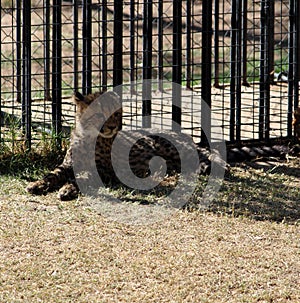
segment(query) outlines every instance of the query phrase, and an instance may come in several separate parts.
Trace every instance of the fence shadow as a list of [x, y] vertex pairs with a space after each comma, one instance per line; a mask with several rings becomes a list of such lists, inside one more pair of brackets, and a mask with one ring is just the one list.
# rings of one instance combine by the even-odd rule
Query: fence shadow
[[299, 159], [292, 165], [286, 165], [285, 163], [267, 162], [246, 162], [233, 169], [229, 176], [227, 176], [220, 191], [218, 199], [211, 205], [211, 211], [216, 212], [224, 212], [234, 216], [245, 216], [250, 217], [256, 220], [268, 220], [278, 222], [283, 222], [294, 223], [300, 221], [300, 173]]
[[[218, 214], [228, 214], [232, 216], [245, 216], [257, 220], [264, 220], [294, 224], [300, 221], [300, 158], [294, 158], [289, 162], [270, 158], [259, 161], [247, 161], [236, 164], [226, 176], [219, 192], [215, 200], [210, 206], [209, 211]], [[22, 154], [0, 159], [0, 179], [2, 175], [17, 177], [27, 181], [33, 181], [54, 168], [55, 165], [63, 160], [63, 154], [52, 153], [46, 156], [30, 154], [30, 155]], [[124, 200], [128, 202], [144, 204], [148, 204], [156, 200], [158, 196], [167, 195], [173, 190], [173, 186], [165, 186], [158, 192], [152, 193], [153, 199], [144, 196], [140, 194], [132, 195], [128, 199], [128, 191], [123, 191]], [[191, 202], [186, 208], [190, 210], [197, 208], [197, 201], [202, 194], [204, 188], [207, 182], [207, 176], [200, 176], [199, 181], [199, 189], [195, 194]], [[120, 189], [116, 189], [116, 194], [120, 196]]]

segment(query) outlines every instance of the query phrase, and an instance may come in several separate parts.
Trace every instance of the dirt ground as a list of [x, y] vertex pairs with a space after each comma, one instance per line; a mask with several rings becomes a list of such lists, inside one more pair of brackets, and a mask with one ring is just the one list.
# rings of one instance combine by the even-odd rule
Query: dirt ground
[[176, 211], [168, 218], [149, 225], [122, 224], [104, 216], [88, 205], [87, 198], [81, 197], [77, 201], [65, 202], [58, 201], [55, 193], [41, 197], [28, 195], [24, 190], [26, 181], [3, 175], [0, 179], [0, 302], [192, 302], [300, 302], [300, 271], [299, 212], [299, 160], [294, 159], [287, 163], [258, 161], [233, 167], [229, 177], [225, 180], [212, 211]]

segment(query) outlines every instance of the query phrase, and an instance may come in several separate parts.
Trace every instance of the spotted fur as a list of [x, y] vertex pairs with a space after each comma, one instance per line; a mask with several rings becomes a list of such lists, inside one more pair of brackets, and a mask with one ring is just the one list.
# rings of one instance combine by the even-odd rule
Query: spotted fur
[[[42, 195], [58, 189], [58, 197], [62, 200], [69, 200], [78, 197], [79, 190], [74, 178], [72, 153], [75, 147], [79, 145], [82, 152], [82, 160], [86, 157], [85, 145], [83, 141], [88, 136], [81, 127], [81, 118], [90, 104], [101, 97], [100, 93], [91, 94], [84, 97], [78, 93], [74, 95], [74, 99], [76, 106], [76, 126], [71, 135], [71, 139], [70, 148], [68, 149], [62, 164], [58, 166], [51, 172], [42, 179], [31, 183], [27, 187], [27, 191], [32, 194]], [[149, 164], [150, 160], [153, 156], [160, 156], [165, 158], [168, 170], [168, 174], [175, 171], [180, 172], [180, 158], [178, 152], [170, 142], [159, 136], [152, 135], [136, 141], [131, 149], [129, 156], [130, 167], [135, 175], [142, 178], [150, 174]], [[122, 128], [122, 109], [116, 111], [108, 118], [106, 113], [112, 112], [112, 108], [107, 108], [107, 101], [104, 106], [96, 111], [102, 113], [97, 119], [105, 119], [105, 122], [97, 138], [95, 152], [95, 160], [97, 169], [102, 181], [106, 184], [110, 184], [118, 181], [111, 163], [111, 158], [112, 144], [118, 131]], [[116, 106], [116, 103], [120, 102], [118, 97], [113, 93], [105, 93], [106, 98], [110, 98], [112, 106]], [[123, 139], [125, 144], [131, 140], [125, 136]], [[101, 99], [98, 105], [102, 106]], [[128, 161], [124, 157], [123, 161]]]

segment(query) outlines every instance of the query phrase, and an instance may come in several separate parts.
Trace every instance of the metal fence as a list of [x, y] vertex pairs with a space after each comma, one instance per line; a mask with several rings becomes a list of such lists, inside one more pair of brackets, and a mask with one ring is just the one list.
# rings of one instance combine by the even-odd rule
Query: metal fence
[[[25, 1], [3, 0], [1, 4], [1, 26], [0, 30], [1, 58], [0, 144], [10, 141], [24, 140], [29, 148], [47, 134], [59, 134], [70, 128], [74, 121], [74, 105], [69, 101], [74, 90], [86, 94], [92, 91], [106, 90], [118, 85], [146, 79], [166, 80], [180, 84], [184, 90], [198, 92], [211, 108], [212, 113], [224, 132], [224, 140], [234, 144], [251, 140], [267, 141], [273, 138], [293, 137], [292, 112], [298, 106], [300, 42], [300, 5], [297, 0], [263, 0], [259, 1], [239, 0], [216, 0], [212, 1], [192, 0], [157, 1], [153, 0], [138, 1], [76, 0], [65, 1], [57, 0], [39, 0]], [[156, 114], [162, 122], [173, 120], [194, 137], [196, 142], [203, 141], [201, 106], [189, 98], [189, 104], [180, 106], [170, 103], [166, 104], [166, 92], [158, 86], [158, 97], [136, 105], [137, 88], [127, 90], [133, 103], [124, 113], [126, 123], [138, 123], [142, 120], [142, 126], [151, 126], [151, 120], [144, 118]]]

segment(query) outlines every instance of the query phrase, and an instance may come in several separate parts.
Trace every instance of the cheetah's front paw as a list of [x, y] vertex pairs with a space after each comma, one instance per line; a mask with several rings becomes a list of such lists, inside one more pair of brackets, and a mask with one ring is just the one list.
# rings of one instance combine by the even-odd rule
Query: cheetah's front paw
[[67, 201], [75, 199], [78, 197], [78, 190], [77, 186], [71, 183], [67, 183], [69, 184], [66, 184], [59, 190], [58, 195], [57, 195], [59, 199], [63, 201]]
[[41, 195], [46, 194], [48, 189], [48, 185], [46, 181], [42, 180], [38, 180], [40, 181], [30, 182], [26, 188], [27, 192], [28, 192], [35, 195]]

